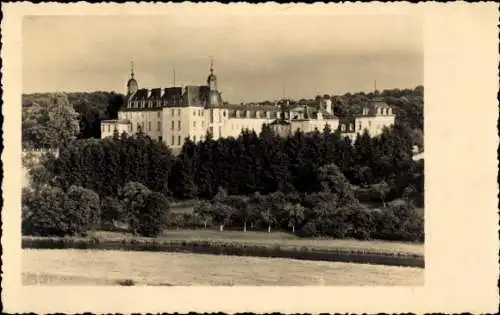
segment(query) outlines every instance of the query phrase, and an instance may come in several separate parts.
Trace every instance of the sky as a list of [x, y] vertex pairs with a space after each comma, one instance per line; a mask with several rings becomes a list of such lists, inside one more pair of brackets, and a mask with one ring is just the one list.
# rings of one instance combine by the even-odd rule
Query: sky
[[319, 94], [343, 94], [347, 92], [372, 91], [376, 79], [378, 89], [395, 88], [410, 88], [423, 84], [423, 46], [421, 21], [416, 15], [344, 14], [321, 14], [303, 13], [287, 14], [284, 10], [265, 13], [220, 9], [216, 11], [202, 10], [187, 12], [171, 10], [161, 15], [100, 15], [28, 16], [23, 19], [23, 93], [62, 91], [66, 92], [107, 91], [126, 92], [126, 83], [130, 75], [130, 62], [134, 61], [135, 75], [140, 88], [167, 87], [173, 85], [173, 73], [175, 68], [176, 86], [205, 84], [212, 56], [219, 89], [225, 100], [231, 103], [272, 100], [285, 96], [292, 99], [313, 98]]

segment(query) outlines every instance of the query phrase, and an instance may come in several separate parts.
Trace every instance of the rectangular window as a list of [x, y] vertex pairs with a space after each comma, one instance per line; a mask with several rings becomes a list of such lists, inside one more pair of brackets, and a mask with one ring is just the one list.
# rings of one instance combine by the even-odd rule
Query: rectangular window
[[213, 109], [210, 109], [210, 123], [213, 123], [214, 120]]
[[179, 119], [178, 124], [178, 130], [181, 130], [181, 122]]
[[181, 136], [178, 136], [178, 144], [180, 147], [181, 143]]
[[157, 131], [161, 131], [161, 121], [157, 121]]
[[218, 129], [220, 130], [218, 130], [219, 132], [218, 136], [221, 137], [222, 137], [221, 127], [220, 125]]
[[181, 114], [181, 110], [179, 108], [178, 110], [178, 116], [182, 115]]
[[201, 110], [198, 110], [198, 116], [201, 116]]
[[171, 139], [171, 145], [174, 145], [175, 143], [175, 138], [172, 134]]
[[158, 142], [162, 142], [162, 136], [159, 136], [158, 140], [160, 141]]
[[193, 121], [193, 128], [196, 128], [196, 121]]
[[171, 121], [171, 130], [174, 130], [175, 128], [175, 122], [173, 121]]
[[371, 126], [371, 121], [368, 121], [368, 124], [370, 128]]
[[149, 121], [148, 124], [148, 130], [151, 131], [151, 121]]
[[157, 118], [160, 118], [161, 112], [157, 112]]
[[213, 137], [213, 127], [209, 127], [209, 132]]
[[204, 128], [204, 121], [202, 121], [202, 128]]
[[194, 135], [193, 138], [193, 142], [196, 142], [196, 135]]
[[174, 116], [174, 109], [171, 109], [171, 116]]
[[196, 110], [193, 110], [193, 116], [196, 116]]

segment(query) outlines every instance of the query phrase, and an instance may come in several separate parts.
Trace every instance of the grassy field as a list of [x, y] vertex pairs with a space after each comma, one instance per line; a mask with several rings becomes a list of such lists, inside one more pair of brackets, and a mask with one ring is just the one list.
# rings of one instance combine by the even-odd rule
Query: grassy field
[[[420, 255], [424, 256], [424, 245], [416, 243], [377, 241], [342, 240], [338, 239], [306, 239], [300, 238], [293, 234], [281, 232], [260, 232], [248, 231], [245, 233], [241, 231], [226, 231], [220, 232], [216, 230], [203, 230], [170, 230], [166, 232], [157, 239], [160, 240], [170, 241], [177, 240], [196, 241], [200, 240], [225, 243], [229, 242], [252, 245], [273, 246], [278, 245], [284, 247], [306, 247], [318, 250], [355, 250], [388, 253], [396, 253]], [[117, 240], [127, 238], [132, 238], [132, 235], [122, 233], [98, 231], [90, 235], [105, 240]], [[133, 236], [135, 238], [141, 239], [142, 238]]]
[[23, 285], [116, 285], [129, 282], [139, 285], [189, 286], [194, 285], [277, 285], [285, 286], [302, 285], [424, 285], [424, 269], [417, 268], [382, 266], [336, 262], [306, 261], [272, 258], [243, 257], [152, 252], [99, 251], [87, 250], [47, 250], [25, 249], [23, 253]]

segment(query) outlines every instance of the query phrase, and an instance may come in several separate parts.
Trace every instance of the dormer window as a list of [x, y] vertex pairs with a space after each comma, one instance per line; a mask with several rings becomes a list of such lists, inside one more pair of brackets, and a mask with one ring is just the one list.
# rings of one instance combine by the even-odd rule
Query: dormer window
[[345, 132], [346, 128], [346, 126], [347, 125], [343, 124], [341, 126], [341, 131], [344, 132]]

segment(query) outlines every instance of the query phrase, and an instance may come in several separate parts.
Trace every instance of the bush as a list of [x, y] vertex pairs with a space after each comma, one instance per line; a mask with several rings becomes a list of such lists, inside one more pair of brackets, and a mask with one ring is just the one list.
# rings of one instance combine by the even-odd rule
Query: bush
[[313, 237], [317, 236], [317, 232], [316, 223], [313, 221], [309, 221], [297, 231], [297, 235], [301, 237]]
[[134, 233], [137, 233], [139, 226], [139, 217], [140, 213], [144, 207], [145, 201], [151, 192], [146, 186], [138, 182], [128, 182], [123, 188], [120, 193], [120, 195], [126, 215], [127, 220], [129, 225], [129, 229]]
[[23, 190], [23, 210], [22, 233], [28, 235], [48, 236], [83, 235], [88, 231], [99, 224], [100, 218], [100, 207], [99, 196], [93, 191], [77, 186], [72, 186], [66, 195], [62, 189], [50, 186], [40, 187], [39, 191]]
[[99, 226], [101, 213], [100, 212], [100, 200], [98, 194], [93, 191], [92, 190], [77, 186], [71, 186], [67, 194], [63, 207], [68, 223], [68, 231], [70, 235], [79, 234], [84, 234], [91, 229]]
[[373, 217], [375, 230], [374, 233], [374, 237], [387, 240], [412, 241], [424, 241], [424, 219], [422, 215], [418, 213], [414, 207], [409, 204], [396, 204], [382, 211], [374, 213]]
[[168, 201], [164, 195], [156, 192], [151, 192], [146, 198], [142, 210], [138, 216], [138, 229], [137, 231], [140, 235], [148, 237], [154, 237], [159, 235], [162, 231], [166, 225], [166, 218], [169, 205]]
[[63, 206], [65, 195], [61, 188], [46, 186], [37, 191], [23, 190], [22, 200], [23, 208], [22, 233], [26, 235], [47, 236], [63, 236], [67, 234], [66, 231], [67, 220], [63, 210]]
[[116, 198], [107, 196], [109, 197], [104, 198], [102, 203], [101, 216], [102, 223], [113, 225], [114, 221], [118, 221], [122, 222], [126, 219], [123, 207], [119, 200]]

